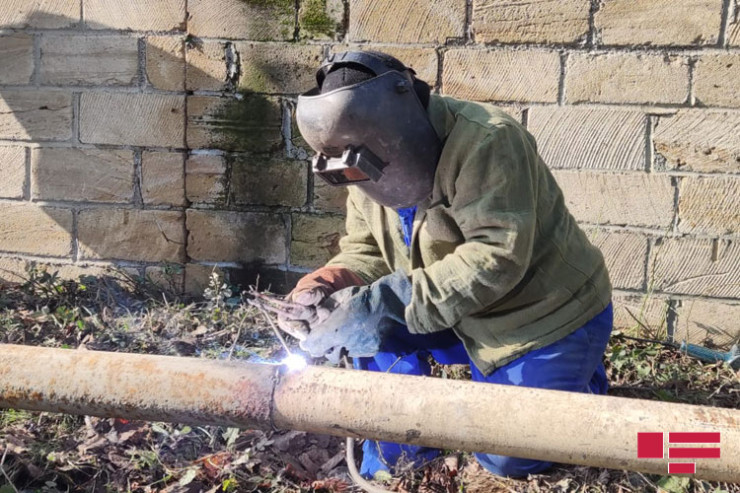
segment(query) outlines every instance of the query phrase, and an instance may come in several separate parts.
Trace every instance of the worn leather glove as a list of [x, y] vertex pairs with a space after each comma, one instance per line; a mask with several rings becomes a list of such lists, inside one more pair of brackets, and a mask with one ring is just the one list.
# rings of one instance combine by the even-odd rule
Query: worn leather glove
[[[359, 276], [346, 268], [335, 266], [321, 268], [301, 278], [294, 289], [286, 296], [285, 301], [294, 303], [308, 307], [316, 307], [330, 295], [335, 292], [351, 286], [358, 286], [366, 284]], [[278, 326], [284, 331], [300, 340], [304, 340], [308, 334], [312, 323], [318, 322], [318, 315], [315, 310], [306, 310], [300, 313], [284, 314], [278, 315]]]
[[381, 278], [370, 285], [346, 288], [334, 293], [319, 305], [317, 312], [319, 319], [310, 325], [310, 331], [300, 344], [301, 348], [315, 357], [325, 356], [335, 364], [344, 348], [351, 357], [366, 357], [375, 355], [379, 350], [383, 336], [395, 325], [405, 323], [404, 312], [411, 299], [411, 279], [401, 270]]

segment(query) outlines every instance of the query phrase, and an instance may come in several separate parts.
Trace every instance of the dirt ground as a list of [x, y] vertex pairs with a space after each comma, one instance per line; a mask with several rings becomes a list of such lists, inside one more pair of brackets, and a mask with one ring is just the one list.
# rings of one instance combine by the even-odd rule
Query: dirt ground
[[[293, 431], [267, 433], [255, 430], [142, 422], [13, 410], [0, 410], [0, 493], [35, 492], [272, 492], [358, 492], [348, 473], [344, 439]], [[0, 343], [159, 354], [229, 360], [274, 361], [285, 355], [263, 315], [244, 302], [244, 295], [214, 278], [202, 301], [181, 300], [162, 287], [118, 272], [110, 277], [62, 281], [52, 273], [31, 270], [24, 284], [0, 284]], [[420, 468], [403, 468], [376, 480], [378, 486], [398, 492], [599, 492], [650, 491], [740, 492], [740, 485], [710, 483], [679, 476], [658, 476], [607, 469], [558, 465], [546, 473], [519, 480], [499, 478], [481, 469], [470, 454], [447, 451], [438, 459]], [[631, 340], [615, 331], [605, 359], [612, 387], [609, 395], [740, 408], [740, 374], [721, 364], [703, 364], [662, 345]], [[469, 378], [468, 367], [434, 365], [434, 376], [449, 378]]]

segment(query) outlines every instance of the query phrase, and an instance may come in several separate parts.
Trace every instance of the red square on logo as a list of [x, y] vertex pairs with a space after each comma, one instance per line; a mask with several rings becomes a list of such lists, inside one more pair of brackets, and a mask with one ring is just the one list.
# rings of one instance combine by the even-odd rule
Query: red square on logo
[[663, 445], [663, 433], [642, 432], [637, 434], [638, 436], [637, 453], [637, 457], [641, 459], [660, 459], [664, 458]]
[[696, 474], [696, 463], [668, 463], [668, 474]]

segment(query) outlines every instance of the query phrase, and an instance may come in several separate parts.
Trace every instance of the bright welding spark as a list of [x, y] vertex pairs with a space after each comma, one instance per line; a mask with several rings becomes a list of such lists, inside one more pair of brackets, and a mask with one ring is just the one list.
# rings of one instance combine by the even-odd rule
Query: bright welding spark
[[285, 358], [281, 361], [281, 364], [286, 366], [289, 371], [298, 371], [304, 369], [308, 364], [305, 358], [299, 354], [291, 353]]

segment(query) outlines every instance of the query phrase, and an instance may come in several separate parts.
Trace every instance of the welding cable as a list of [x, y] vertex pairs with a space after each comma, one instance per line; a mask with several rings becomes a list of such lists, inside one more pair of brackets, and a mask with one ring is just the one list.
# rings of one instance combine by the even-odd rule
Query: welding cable
[[[368, 493], [392, 493], [391, 491], [376, 486], [363, 478], [359, 472], [356, 465], [354, 452], [355, 440], [353, 437], [347, 437], [346, 442], [346, 461], [349, 473], [354, 483]], [[342, 359], [345, 368], [352, 369], [352, 365], [345, 354]], [[399, 356], [396, 361], [385, 371], [388, 372], [402, 359]]]
[[[355, 461], [354, 451], [355, 441], [351, 436], [346, 439], [346, 460], [348, 467], [349, 474], [356, 485], [363, 489], [368, 493], [393, 493], [388, 490], [375, 486], [363, 478], [358, 471]], [[258, 305], [254, 305], [261, 311], [264, 317], [273, 330], [288, 355], [292, 354], [285, 340], [282, 336], [270, 317], [263, 307]], [[345, 368], [352, 369], [352, 365], [346, 355], [342, 357]], [[385, 371], [389, 372], [401, 359], [399, 356], [396, 361]]]
[[346, 461], [348, 466], [348, 470], [351, 477], [355, 484], [364, 490], [368, 493], [392, 493], [391, 491], [376, 486], [363, 478], [360, 474], [356, 466], [354, 453], [355, 439], [349, 436], [346, 440]]

